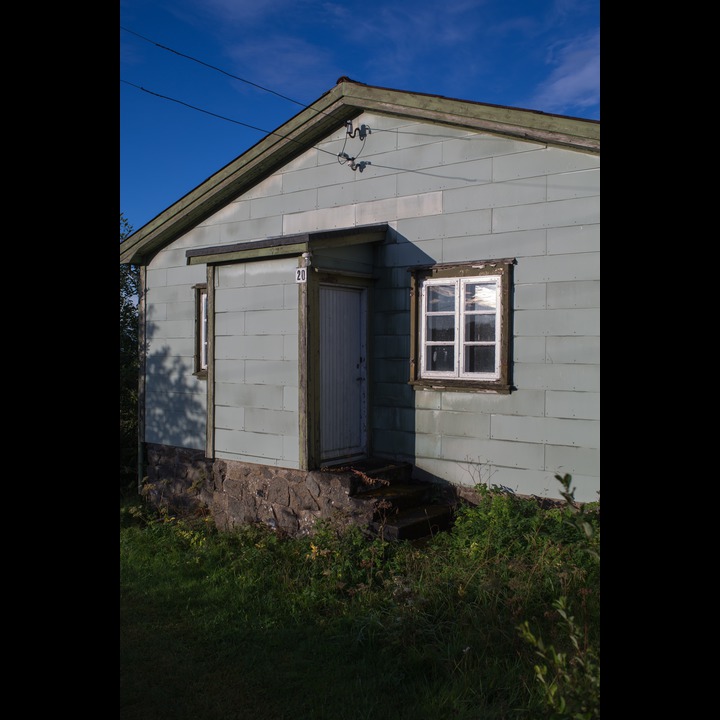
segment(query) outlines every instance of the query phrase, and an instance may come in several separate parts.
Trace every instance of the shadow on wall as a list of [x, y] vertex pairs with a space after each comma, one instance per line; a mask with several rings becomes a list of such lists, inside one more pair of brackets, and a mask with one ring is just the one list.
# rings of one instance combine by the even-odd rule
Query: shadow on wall
[[[145, 430], [143, 444], [145, 474], [142, 480], [140, 491], [153, 505], [179, 511], [197, 513], [205, 506], [211, 496], [212, 470], [210, 462], [205, 458], [206, 392], [205, 380], [198, 380], [193, 373], [193, 368], [184, 358], [172, 355], [169, 346], [145, 355]], [[157, 324], [147, 323], [148, 348], [157, 332]]]
[[374, 454], [412, 463], [416, 461], [416, 419], [414, 391], [409, 383], [411, 343], [411, 275], [410, 268], [435, 264], [436, 260], [391, 227], [384, 243], [376, 248], [374, 262], [377, 279], [374, 292], [374, 308], [372, 330], [373, 339], [372, 432], [372, 449]]
[[153, 323], [148, 323], [145, 363], [145, 441], [179, 447], [204, 449], [206, 425], [206, 380], [198, 380], [193, 374], [193, 367], [180, 357], [171, 356], [170, 348], [164, 347], [152, 353], [147, 354], [147, 349], [157, 331], [157, 326]]
[[[411, 341], [410, 267], [432, 265], [441, 260], [428, 254], [425, 250], [440, 248], [435, 241], [413, 242], [393, 229], [389, 229], [385, 243], [375, 246], [373, 262], [377, 279], [373, 294], [371, 400], [369, 423], [371, 451], [381, 456], [416, 463], [416, 425], [415, 394], [409, 384]], [[194, 376], [193, 337], [174, 340], [172, 350], [164, 339], [164, 329], [156, 322], [148, 321], [146, 325], [144, 435], [142, 439], [145, 443], [173, 448], [193, 449], [199, 453], [205, 449], [207, 414], [206, 402], [207, 381]], [[185, 355], [178, 356], [178, 349]]]

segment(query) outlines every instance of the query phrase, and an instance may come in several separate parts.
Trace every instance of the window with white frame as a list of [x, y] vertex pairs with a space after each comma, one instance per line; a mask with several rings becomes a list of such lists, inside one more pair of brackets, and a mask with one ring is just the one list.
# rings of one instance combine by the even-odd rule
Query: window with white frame
[[195, 285], [195, 374], [199, 376], [206, 376], [208, 365], [208, 294], [206, 284]]
[[436, 388], [509, 392], [509, 350], [510, 328], [509, 317], [511, 260], [494, 260], [475, 263], [452, 265], [439, 265], [416, 270], [413, 276], [413, 295], [416, 330], [413, 349], [411, 382], [415, 385]]

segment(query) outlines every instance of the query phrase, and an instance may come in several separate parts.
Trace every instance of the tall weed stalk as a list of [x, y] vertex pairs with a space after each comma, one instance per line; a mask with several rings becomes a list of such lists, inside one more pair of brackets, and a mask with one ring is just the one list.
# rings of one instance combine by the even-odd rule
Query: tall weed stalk
[[[534, 666], [535, 677], [542, 690], [546, 707], [546, 716], [552, 720], [600, 720], [600, 657], [599, 640], [595, 643], [590, 642], [587, 629], [580, 626], [570, 612], [570, 603], [567, 596], [563, 595], [554, 600], [552, 604], [557, 617], [556, 636], [564, 646], [562, 650], [544, 640], [542, 636], [531, 631], [528, 619], [518, 626], [519, 635], [533, 648], [539, 661]], [[579, 550], [596, 563], [597, 570], [600, 562], [599, 541], [599, 510], [597, 515], [586, 506], [575, 503], [570, 474], [555, 477], [563, 486], [561, 493], [566, 502], [565, 524], [574, 529], [580, 539]], [[582, 602], [591, 593], [590, 588], [583, 588], [579, 594]]]

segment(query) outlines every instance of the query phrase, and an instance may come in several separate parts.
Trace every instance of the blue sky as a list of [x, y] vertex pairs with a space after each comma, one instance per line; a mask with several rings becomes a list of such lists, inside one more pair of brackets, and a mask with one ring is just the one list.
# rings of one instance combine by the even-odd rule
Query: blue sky
[[385, 0], [378, 2], [303, 0], [120, 0], [120, 210], [135, 231], [333, 87], [341, 76], [371, 85], [600, 120], [600, 0]]

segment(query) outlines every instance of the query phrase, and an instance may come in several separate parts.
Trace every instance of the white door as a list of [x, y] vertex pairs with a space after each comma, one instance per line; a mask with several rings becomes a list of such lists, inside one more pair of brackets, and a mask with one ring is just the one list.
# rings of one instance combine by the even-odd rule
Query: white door
[[367, 450], [367, 364], [366, 349], [367, 293], [366, 288], [328, 285], [320, 285], [320, 430], [321, 462], [345, 461], [365, 457]]

